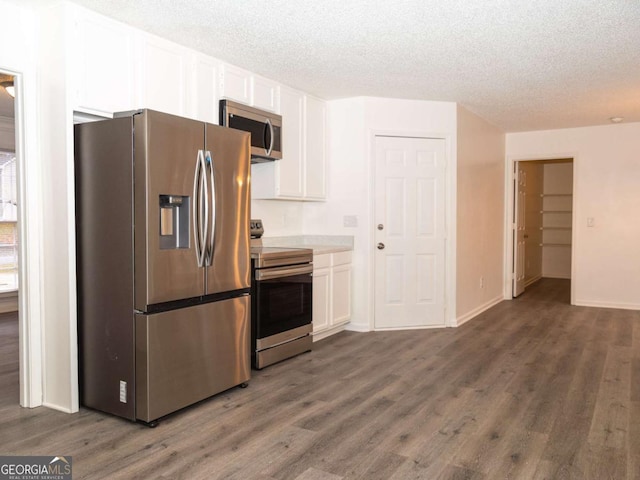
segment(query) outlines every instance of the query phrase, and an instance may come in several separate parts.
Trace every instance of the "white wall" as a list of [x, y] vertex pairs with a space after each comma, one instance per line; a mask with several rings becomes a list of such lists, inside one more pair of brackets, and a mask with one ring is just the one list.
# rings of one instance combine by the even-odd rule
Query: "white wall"
[[38, 11], [38, 29], [40, 33], [38, 49], [39, 93], [40, 148], [43, 153], [42, 160], [43, 230], [46, 240], [43, 245], [43, 259], [42, 264], [45, 312], [43, 327], [45, 343], [43, 352], [44, 394], [43, 403], [47, 406], [69, 412], [78, 411], [77, 309], [76, 288], [74, 178], [73, 141], [73, 115], [69, 93], [70, 80], [68, 54], [72, 51], [68, 35], [71, 30], [65, 4]]
[[[637, 213], [640, 209], [640, 196], [637, 189], [640, 184], [640, 123], [625, 124], [508, 134], [506, 138], [507, 163], [520, 159], [545, 158], [574, 158], [574, 229], [572, 285], [575, 303], [579, 305], [640, 309], [640, 224], [637, 220]], [[587, 217], [594, 218], [594, 227], [587, 227]]]
[[303, 235], [303, 203], [295, 201], [271, 200], [251, 200], [251, 219], [262, 219], [265, 231], [265, 237], [275, 237], [291, 235]]
[[0, 10], [2, 14], [2, 32], [7, 41], [0, 42], [0, 69], [16, 75], [17, 94], [16, 105], [16, 121], [22, 125], [18, 132], [16, 150], [19, 160], [18, 167], [19, 203], [18, 222], [20, 241], [19, 252], [22, 275], [19, 280], [20, 300], [20, 402], [22, 406], [33, 407], [43, 404], [43, 387], [41, 366], [42, 338], [41, 334], [42, 316], [47, 306], [41, 302], [41, 249], [42, 241], [41, 158], [39, 154], [39, 139], [37, 103], [36, 49], [37, 33], [35, 18], [32, 12], [0, 0]]
[[[447, 139], [450, 174], [448, 190], [455, 194], [456, 128], [456, 107], [454, 103], [418, 101], [363, 97], [329, 101], [327, 107], [329, 178], [327, 202], [304, 204], [303, 230], [305, 234], [354, 235], [352, 317], [349, 329], [367, 331], [373, 328], [372, 288], [373, 284], [373, 232], [372, 209], [373, 179], [372, 146], [375, 133], [423, 136]], [[343, 220], [346, 215], [357, 217], [357, 227], [343, 227]], [[454, 278], [447, 278], [450, 298], [455, 298]], [[455, 258], [452, 254], [448, 258], [448, 271], [455, 271]], [[455, 226], [449, 239], [455, 246]], [[455, 197], [448, 207], [451, 212], [455, 207]]]
[[497, 128], [462, 107], [458, 106], [457, 111], [457, 277], [456, 309], [457, 324], [463, 323], [503, 299], [504, 211], [504, 134]]

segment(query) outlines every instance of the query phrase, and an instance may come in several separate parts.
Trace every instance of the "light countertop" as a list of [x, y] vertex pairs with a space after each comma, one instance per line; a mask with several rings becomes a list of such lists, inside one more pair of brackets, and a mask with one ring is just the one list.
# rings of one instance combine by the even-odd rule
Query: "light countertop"
[[267, 237], [262, 237], [261, 241], [263, 246], [276, 247], [308, 248], [313, 250], [314, 255], [318, 255], [348, 251], [353, 250], [353, 236], [316, 235], [303, 235], [299, 236]]

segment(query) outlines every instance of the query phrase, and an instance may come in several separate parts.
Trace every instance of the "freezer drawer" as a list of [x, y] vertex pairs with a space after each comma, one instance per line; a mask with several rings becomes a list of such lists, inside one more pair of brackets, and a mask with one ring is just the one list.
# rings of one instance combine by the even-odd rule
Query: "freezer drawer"
[[244, 296], [151, 315], [136, 314], [136, 419], [149, 422], [249, 380], [250, 376], [250, 296]]

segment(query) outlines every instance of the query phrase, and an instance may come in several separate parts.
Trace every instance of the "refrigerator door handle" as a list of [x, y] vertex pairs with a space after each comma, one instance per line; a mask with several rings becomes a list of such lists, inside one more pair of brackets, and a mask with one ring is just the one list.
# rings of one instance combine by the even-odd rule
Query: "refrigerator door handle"
[[211, 151], [206, 151], [204, 155], [206, 160], [206, 164], [210, 178], [211, 186], [211, 220], [212, 220], [209, 244], [207, 248], [205, 263], [206, 266], [211, 266], [213, 262], [213, 258], [215, 245], [216, 219], [216, 188], [214, 170], [214, 166]]
[[[196, 255], [199, 268], [202, 267], [204, 263], [206, 245], [206, 234], [208, 215], [208, 193], [206, 185], [206, 167], [204, 159], [204, 154], [202, 150], [198, 150], [194, 178], [193, 201], [193, 208], [192, 213]], [[204, 229], [201, 221], [204, 216]]]

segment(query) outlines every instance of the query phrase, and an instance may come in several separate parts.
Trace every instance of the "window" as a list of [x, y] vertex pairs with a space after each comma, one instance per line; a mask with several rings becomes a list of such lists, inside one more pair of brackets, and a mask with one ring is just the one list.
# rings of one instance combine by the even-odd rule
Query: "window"
[[18, 290], [18, 258], [17, 217], [16, 159], [14, 152], [0, 152], [0, 292]]

